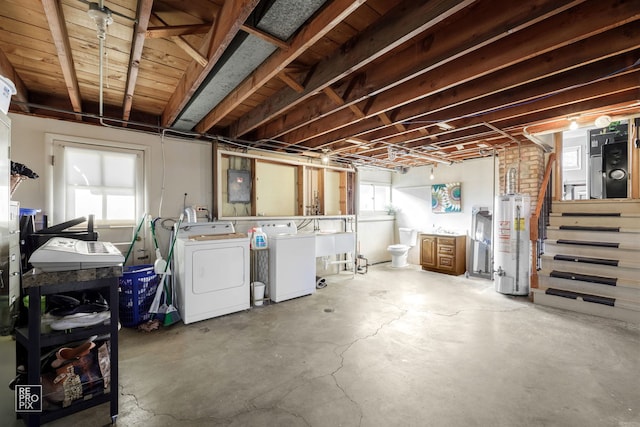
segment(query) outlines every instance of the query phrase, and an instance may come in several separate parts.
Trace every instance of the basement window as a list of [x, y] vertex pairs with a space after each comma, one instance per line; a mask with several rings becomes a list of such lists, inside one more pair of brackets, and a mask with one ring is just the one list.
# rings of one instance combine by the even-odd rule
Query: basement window
[[128, 147], [120, 143], [110, 144], [106, 141], [98, 143], [90, 141], [82, 142], [57, 139], [52, 139], [52, 183], [50, 207], [53, 214], [53, 224], [93, 214], [96, 224], [113, 225], [128, 225], [137, 222], [143, 211], [144, 150], [132, 146]]
[[369, 214], [386, 212], [388, 207], [391, 203], [391, 189], [390, 185], [378, 184], [361, 184], [359, 188], [359, 207], [360, 213], [369, 213]]

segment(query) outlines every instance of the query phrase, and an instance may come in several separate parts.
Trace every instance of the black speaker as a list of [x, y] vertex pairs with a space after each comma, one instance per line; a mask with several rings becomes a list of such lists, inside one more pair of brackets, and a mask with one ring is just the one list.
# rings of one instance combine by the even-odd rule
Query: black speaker
[[626, 142], [617, 142], [603, 145], [602, 148], [603, 158], [604, 198], [627, 198], [628, 169], [628, 148]]

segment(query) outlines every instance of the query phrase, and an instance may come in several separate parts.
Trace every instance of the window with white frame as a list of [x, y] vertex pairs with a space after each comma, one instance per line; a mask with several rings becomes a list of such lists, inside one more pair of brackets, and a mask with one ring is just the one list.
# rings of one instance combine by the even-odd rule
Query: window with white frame
[[90, 141], [84, 142], [74, 138], [52, 138], [53, 185], [50, 202], [54, 224], [83, 216], [94, 215], [95, 224], [134, 224], [143, 212], [144, 164], [144, 149], [126, 144]]
[[359, 209], [361, 213], [370, 213], [386, 211], [391, 203], [391, 189], [390, 185], [369, 183], [364, 183], [359, 185]]

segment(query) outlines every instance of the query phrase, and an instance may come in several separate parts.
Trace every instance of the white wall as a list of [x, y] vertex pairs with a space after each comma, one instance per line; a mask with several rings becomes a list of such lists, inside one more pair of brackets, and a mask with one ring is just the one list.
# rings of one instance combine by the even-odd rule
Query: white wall
[[[392, 193], [393, 204], [400, 209], [396, 215], [396, 222], [398, 227], [410, 227], [422, 232], [430, 232], [440, 227], [444, 229], [469, 235], [472, 224], [472, 210], [474, 206], [483, 206], [492, 208], [494, 195], [493, 186], [498, 184], [498, 180], [494, 183], [494, 157], [479, 158], [448, 166], [440, 165], [434, 168], [435, 179], [430, 181], [431, 166], [411, 168], [406, 174], [393, 174]], [[461, 197], [462, 209], [460, 213], [448, 213], [436, 214], [431, 211], [431, 185], [448, 183], [451, 182], [461, 182]], [[417, 244], [409, 253], [409, 263], [419, 264], [419, 248]]]
[[[107, 141], [113, 141], [148, 146], [150, 155], [148, 160], [150, 169], [149, 182], [146, 183], [148, 198], [145, 202], [146, 212], [155, 217], [177, 218], [183, 210], [183, 200], [185, 192], [187, 206], [193, 205], [206, 206], [211, 210], [212, 202], [212, 182], [211, 167], [212, 151], [210, 143], [168, 137], [164, 139], [165, 162], [163, 167], [161, 136], [153, 134], [35, 117], [16, 114], [9, 114], [12, 121], [12, 137], [11, 160], [22, 163], [39, 174], [40, 178], [22, 182], [11, 199], [19, 201], [22, 207], [37, 208], [44, 209], [46, 188], [45, 169], [50, 162], [48, 158], [49, 149], [45, 145], [45, 133], [51, 133]], [[161, 246], [168, 246], [168, 235], [159, 236]], [[159, 207], [162, 193], [163, 173], [164, 171], [164, 196], [161, 213]], [[144, 246], [151, 249], [151, 243], [148, 238]], [[163, 254], [168, 252], [163, 247]]]
[[[373, 264], [392, 260], [387, 250], [388, 245], [395, 243], [394, 238], [395, 220], [393, 216], [387, 215], [359, 215], [357, 227], [358, 234], [357, 239], [357, 246], [358, 252], [367, 258], [370, 264]], [[358, 183], [367, 183], [384, 184], [391, 185], [394, 173], [384, 170], [376, 170], [362, 169], [358, 171]]]

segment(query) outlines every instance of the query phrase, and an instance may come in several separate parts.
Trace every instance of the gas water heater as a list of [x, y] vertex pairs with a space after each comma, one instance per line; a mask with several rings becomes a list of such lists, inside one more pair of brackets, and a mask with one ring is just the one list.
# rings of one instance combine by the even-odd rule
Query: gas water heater
[[530, 284], [530, 205], [530, 196], [521, 194], [508, 194], [496, 197], [495, 218], [495, 235], [494, 270], [495, 290], [503, 294], [528, 295]]

